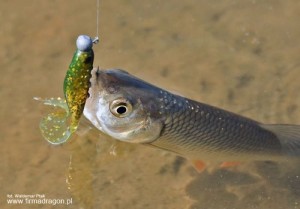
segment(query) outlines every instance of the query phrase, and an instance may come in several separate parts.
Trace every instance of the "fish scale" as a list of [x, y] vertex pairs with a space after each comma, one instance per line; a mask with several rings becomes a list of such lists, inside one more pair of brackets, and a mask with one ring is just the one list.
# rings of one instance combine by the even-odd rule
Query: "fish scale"
[[[151, 144], [160, 147], [169, 147], [169, 145], [175, 143], [181, 146], [181, 150], [174, 149], [173, 151], [182, 155], [187, 154], [184, 152], [190, 152], [190, 147], [203, 147], [204, 152], [208, 150], [219, 150], [219, 152], [225, 152], [229, 154], [241, 151], [253, 154], [253, 152], [259, 153], [268, 151], [270, 155], [281, 153], [281, 144], [276, 138], [274, 134], [267, 131], [257, 126], [255, 121], [235, 115], [223, 110], [217, 110], [213, 107], [168, 93], [168, 99], [163, 106], [169, 106], [168, 111], [169, 109], [168, 115], [171, 115], [169, 122], [165, 124], [164, 130], [160, 138]], [[200, 154], [193, 154], [195, 158], [203, 158], [202, 154], [198, 152]], [[170, 102], [176, 100], [176, 103]], [[195, 109], [199, 109], [196, 113]], [[184, 105], [179, 106], [180, 103]], [[220, 130], [223, 128], [222, 133]], [[164, 91], [164, 97], [166, 94]]]

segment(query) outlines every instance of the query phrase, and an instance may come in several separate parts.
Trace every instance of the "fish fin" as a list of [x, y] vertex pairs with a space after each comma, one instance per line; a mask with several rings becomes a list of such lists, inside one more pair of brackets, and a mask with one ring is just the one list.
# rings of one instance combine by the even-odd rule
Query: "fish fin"
[[288, 155], [291, 156], [300, 156], [300, 125], [296, 125], [278, 124], [260, 124], [261, 127], [270, 131], [276, 135], [279, 140], [281, 144], [283, 149], [283, 153]]
[[193, 167], [197, 170], [198, 173], [202, 173], [206, 168], [206, 163], [204, 161], [198, 160], [193, 160], [192, 163]]
[[233, 167], [237, 166], [241, 164], [240, 162], [223, 162], [222, 164], [221, 162], [220, 168], [226, 168]]

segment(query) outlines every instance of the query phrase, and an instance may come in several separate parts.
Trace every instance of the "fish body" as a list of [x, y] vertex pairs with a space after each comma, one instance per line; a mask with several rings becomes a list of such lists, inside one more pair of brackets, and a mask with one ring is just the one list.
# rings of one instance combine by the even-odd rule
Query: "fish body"
[[91, 70], [93, 69], [94, 53], [92, 47], [93, 43], [91, 38], [88, 36], [82, 35], [77, 38], [77, 49], [74, 54], [68, 70], [65, 77], [64, 82], [63, 88], [66, 101], [69, 110], [70, 118], [70, 127], [72, 133], [77, 129], [78, 124], [84, 108], [85, 102], [88, 96], [89, 82], [91, 75]]
[[167, 150], [192, 160], [198, 159], [220, 161], [271, 160], [278, 160], [288, 157], [300, 157], [300, 126], [294, 125], [273, 125], [263, 124], [256, 121], [228, 111], [199, 102], [176, 95], [162, 89], [133, 76], [122, 70], [99, 70], [94, 69], [92, 73], [91, 86], [89, 92], [90, 96], [87, 100], [84, 111], [84, 115], [101, 131], [119, 140], [134, 143], [139, 143]]

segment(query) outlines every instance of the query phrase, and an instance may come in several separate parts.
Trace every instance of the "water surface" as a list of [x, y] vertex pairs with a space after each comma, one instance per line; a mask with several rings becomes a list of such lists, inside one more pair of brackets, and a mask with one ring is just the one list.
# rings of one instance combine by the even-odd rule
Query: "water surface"
[[[79, 34], [95, 35], [96, 1], [42, 1], [34, 0], [21, 2], [13, 1], [0, 1], [0, 43], [2, 47], [0, 54], [1, 77], [0, 78], [1, 93], [0, 113], [1, 117], [0, 132], [1, 145], [0, 176], [0, 208], [52, 208], [52, 205], [10, 205], [6, 204], [7, 194], [44, 194], [48, 198], [73, 198], [73, 204], [68, 206], [58, 205], [54, 208], [143, 208], [238, 209], [266, 208], [281, 209], [300, 209], [300, 171], [299, 164], [281, 164], [274, 162], [249, 163], [229, 170], [214, 169], [198, 174], [187, 161], [173, 154], [147, 147], [118, 143], [108, 137], [96, 132], [85, 134], [83, 130], [67, 144], [60, 146], [49, 145], [42, 137], [38, 129], [39, 121], [47, 109], [31, 99], [35, 96], [47, 97], [62, 96], [62, 85], [64, 76], [75, 49], [75, 40]], [[143, 0], [139, 1], [118, 0], [100, 2], [100, 44], [95, 47], [95, 65], [104, 68], [122, 68], [137, 76], [154, 84], [193, 99], [214, 105], [266, 123], [289, 123], [300, 124], [299, 94], [300, 82], [300, 64], [299, 60], [300, 48], [300, 3], [292, 0], [280, 1], [265, 0], [261, 1], [202, 1], [196, 0], [178, 1]]]

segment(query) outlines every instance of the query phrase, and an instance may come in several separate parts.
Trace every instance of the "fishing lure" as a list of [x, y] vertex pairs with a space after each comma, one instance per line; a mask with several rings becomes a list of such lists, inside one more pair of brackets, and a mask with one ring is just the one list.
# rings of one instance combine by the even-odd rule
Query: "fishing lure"
[[[77, 49], [72, 59], [65, 77], [63, 87], [65, 100], [58, 98], [54, 98], [42, 100], [44, 104], [53, 106], [57, 109], [42, 119], [40, 123], [40, 129], [43, 136], [47, 141], [53, 144], [61, 144], [68, 140], [69, 138], [77, 129], [81, 115], [82, 115], [86, 100], [88, 96], [89, 82], [91, 75], [91, 70], [93, 69], [94, 53], [92, 48], [94, 43], [98, 43], [98, 38], [92, 39], [88, 36], [84, 35], [80, 35], [76, 41]], [[34, 99], [41, 100], [40, 98], [36, 98]]]
[[70, 121], [70, 131], [73, 132], [77, 129], [78, 123], [83, 111], [86, 99], [88, 95], [89, 83], [91, 76], [91, 70], [93, 69], [94, 53], [92, 49], [93, 41], [90, 37], [85, 35], [82, 35], [78, 37], [76, 44], [77, 44], [77, 48], [65, 77], [64, 82], [64, 93], [67, 105], [71, 116]]

